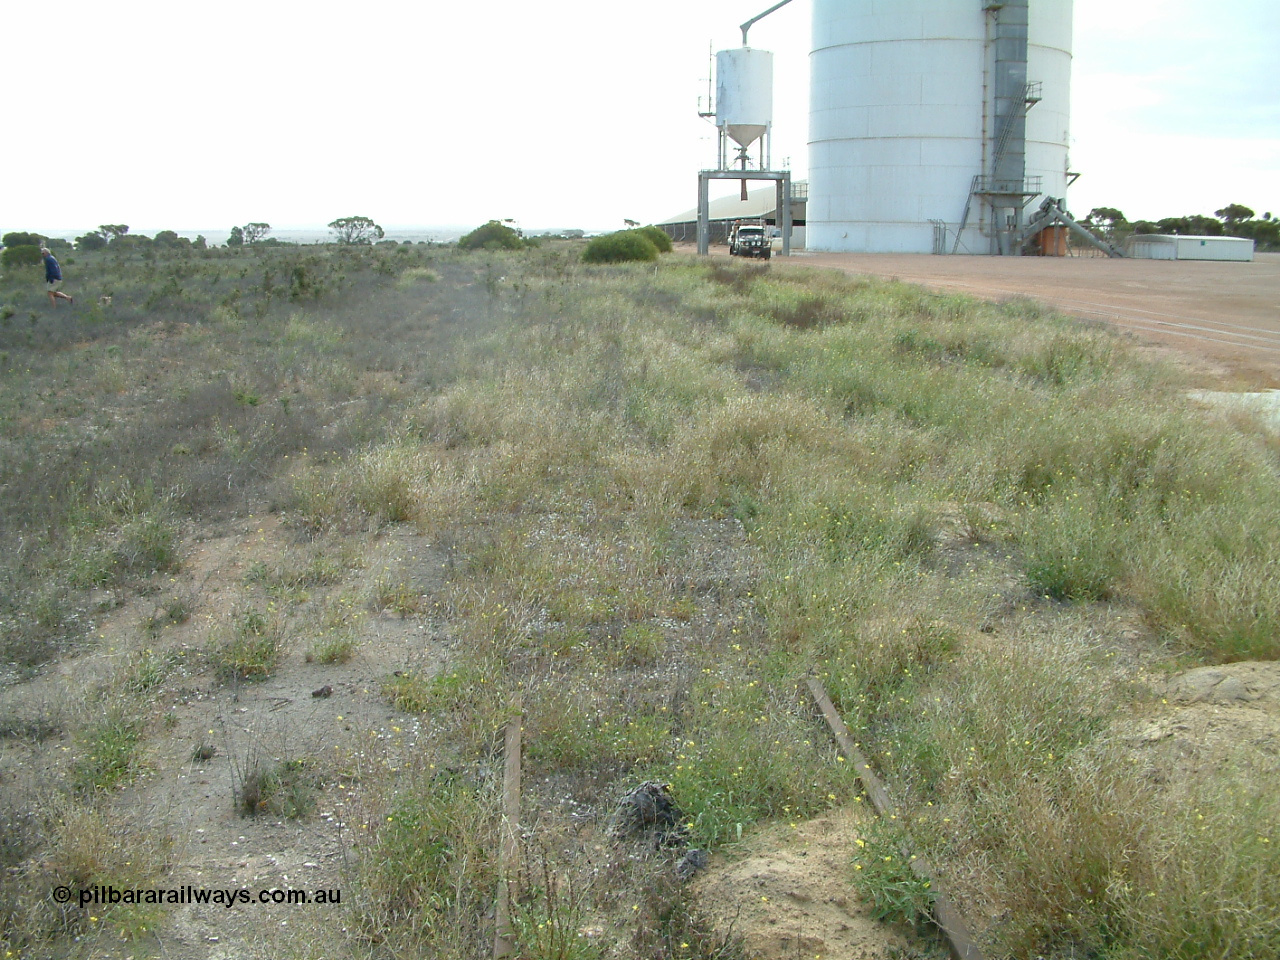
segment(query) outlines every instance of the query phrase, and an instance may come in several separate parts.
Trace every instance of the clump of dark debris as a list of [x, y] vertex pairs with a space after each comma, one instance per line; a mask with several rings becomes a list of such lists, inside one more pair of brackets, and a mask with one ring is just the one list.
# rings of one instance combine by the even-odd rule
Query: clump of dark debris
[[[620, 841], [642, 841], [654, 850], [688, 847], [688, 834], [684, 824], [686, 818], [672, 796], [669, 785], [656, 781], [647, 781], [634, 788], [621, 798], [612, 816], [608, 829], [609, 836]], [[709, 858], [706, 851], [689, 847], [676, 865], [675, 872], [680, 881], [687, 881], [707, 866]]]

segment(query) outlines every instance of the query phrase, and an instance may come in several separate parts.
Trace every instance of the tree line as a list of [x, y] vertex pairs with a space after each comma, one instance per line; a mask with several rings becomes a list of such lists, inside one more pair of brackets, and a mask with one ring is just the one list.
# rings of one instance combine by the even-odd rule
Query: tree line
[[[128, 224], [103, 224], [74, 239], [74, 249], [78, 251], [94, 251], [110, 248], [115, 249], [180, 248], [203, 250], [208, 248], [208, 242], [202, 234], [192, 240], [172, 230], [160, 230], [153, 237], [131, 233]], [[55, 252], [72, 250], [72, 243], [59, 238], [49, 238], [35, 232], [11, 231], [3, 235], [3, 265], [7, 267], [40, 263], [40, 248], [44, 246]], [[371, 244], [385, 237], [384, 229], [368, 217], [353, 216], [335, 219], [327, 225], [333, 233], [335, 241], [342, 244]], [[278, 244], [283, 242], [269, 236], [271, 225], [265, 222], [251, 222], [242, 226], [232, 226], [226, 246], [238, 247], [248, 244]]]
[[1267, 211], [1259, 219], [1253, 209], [1238, 203], [1232, 203], [1215, 211], [1213, 217], [1198, 214], [1178, 217], [1168, 217], [1155, 221], [1145, 220], [1129, 221], [1119, 209], [1108, 207], [1096, 207], [1080, 222], [1100, 237], [1114, 244], [1134, 235], [1155, 234], [1172, 234], [1202, 236], [1225, 236], [1252, 239], [1260, 250], [1280, 250], [1280, 218]]

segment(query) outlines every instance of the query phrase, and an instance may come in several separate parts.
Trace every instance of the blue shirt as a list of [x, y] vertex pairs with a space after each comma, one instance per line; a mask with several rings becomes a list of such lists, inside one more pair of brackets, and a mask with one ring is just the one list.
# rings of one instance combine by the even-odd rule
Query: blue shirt
[[43, 258], [46, 271], [46, 282], [53, 282], [62, 279], [59, 264], [51, 253]]

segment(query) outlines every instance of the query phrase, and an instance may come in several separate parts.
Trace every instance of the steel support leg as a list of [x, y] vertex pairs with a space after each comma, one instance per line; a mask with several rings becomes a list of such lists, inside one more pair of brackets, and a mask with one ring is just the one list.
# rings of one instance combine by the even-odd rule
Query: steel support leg
[[699, 173], [698, 188], [697, 217], [697, 252], [700, 256], [709, 254], [709, 180], [703, 173]]

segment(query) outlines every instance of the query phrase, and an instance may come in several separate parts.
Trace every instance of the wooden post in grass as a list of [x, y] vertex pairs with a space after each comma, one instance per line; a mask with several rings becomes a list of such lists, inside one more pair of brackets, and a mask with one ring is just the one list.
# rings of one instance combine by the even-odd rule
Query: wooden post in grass
[[516, 946], [510, 911], [510, 882], [519, 872], [520, 843], [519, 828], [521, 797], [521, 759], [522, 701], [518, 695], [513, 705], [513, 715], [506, 724], [504, 743], [504, 774], [503, 807], [499, 853], [497, 901], [495, 911], [495, 935], [493, 956], [496, 960], [513, 956]]
[[[821, 681], [811, 673], [807, 679], [807, 684], [842, 752], [853, 765], [876, 811], [883, 817], [896, 816], [887, 790], [871, 768], [866, 757], [853, 741], [846, 725], [835, 708]], [[938, 884], [931, 865], [923, 858], [915, 857], [908, 860], [914, 873], [929, 882], [934, 895], [933, 916], [937, 925], [947, 937], [952, 954], [958, 960], [984, 960], [958, 910]]]

